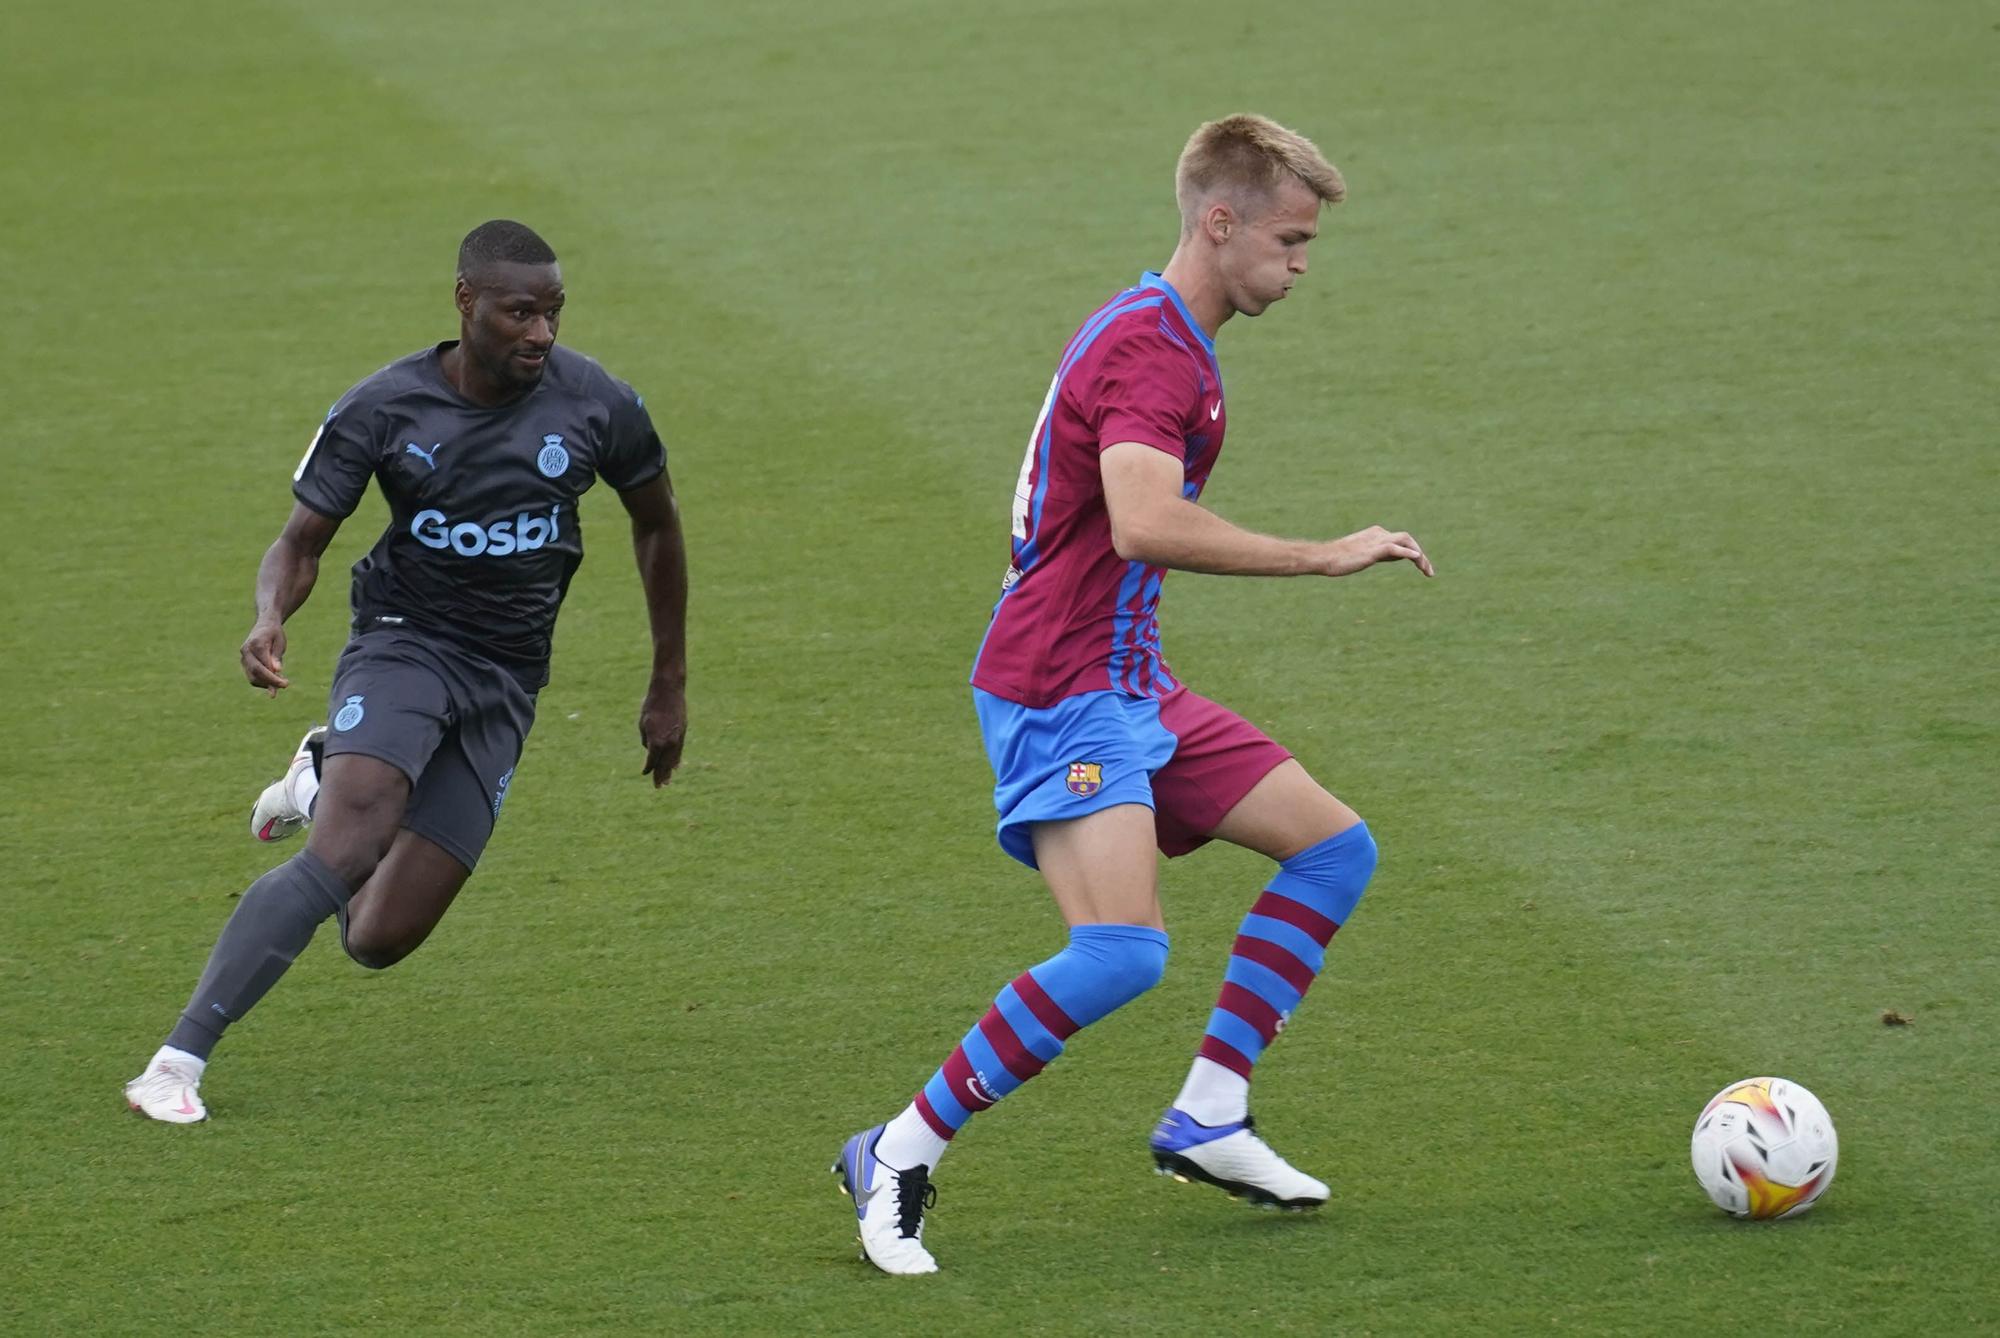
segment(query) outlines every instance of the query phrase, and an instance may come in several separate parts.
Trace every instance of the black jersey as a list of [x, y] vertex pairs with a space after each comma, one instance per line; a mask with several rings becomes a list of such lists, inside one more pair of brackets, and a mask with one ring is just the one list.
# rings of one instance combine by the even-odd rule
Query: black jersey
[[584, 553], [576, 501], [600, 476], [620, 491], [650, 482], [665, 469], [665, 451], [640, 398], [588, 356], [556, 346], [538, 383], [525, 397], [497, 407], [482, 407], [462, 397], [444, 375], [439, 359], [449, 342], [398, 360], [358, 384], [338, 401], [315, 436], [294, 476], [294, 495], [306, 506], [336, 520], [350, 516], [374, 477], [390, 507], [391, 524], [353, 570], [352, 602], [356, 632], [394, 625], [449, 639], [505, 665], [533, 692], [547, 681], [552, 630], [560, 604]]

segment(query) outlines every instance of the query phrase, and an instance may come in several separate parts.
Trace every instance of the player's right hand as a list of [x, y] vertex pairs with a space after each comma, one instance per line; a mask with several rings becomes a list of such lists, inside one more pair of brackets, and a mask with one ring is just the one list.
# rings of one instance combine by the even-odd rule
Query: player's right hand
[[289, 686], [289, 680], [282, 674], [282, 657], [286, 647], [286, 639], [282, 624], [260, 620], [253, 628], [240, 649], [240, 661], [249, 683], [254, 687], [263, 688], [272, 698], [282, 689]]
[[1325, 559], [1321, 572], [1329, 576], [1340, 576], [1354, 573], [1383, 562], [1406, 560], [1412, 562], [1426, 577], [1435, 576], [1434, 567], [1416, 539], [1408, 532], [1392, 532], [1380, 526], [1372, 526], [1367, 529], [1331, 542], [1325, 546]]

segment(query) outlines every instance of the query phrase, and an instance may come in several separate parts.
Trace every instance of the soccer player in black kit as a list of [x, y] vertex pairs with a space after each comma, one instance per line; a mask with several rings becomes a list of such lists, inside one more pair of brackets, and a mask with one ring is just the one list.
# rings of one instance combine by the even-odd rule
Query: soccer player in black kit
[[256, 621], [240, 652], [248, 682], [274, 695], [284, 687], [285, 621], [311, 593], [322, 552], [375, 478], [392, 512], [388, 529], [353, 569], [353, 631], [334, 671], [329, 726], [309, 732], [286, 775], [259, 798], [251, 826], [266, 841], [311, 827], [304, 849], [250, 885], [224, 928], [183, 1014], [143, 1073], [124, 1088], [129, 1105], [153, 1119], [191, 1124], [207, 1117], [198, 1089], [211, 1048], [276, 982], [326, 919], [337, 919], [343, 948], [364, 967], [388, 968], [422, 944], [471, 873], [499, 815], [547, 673], [554, 620], [583, 550], [575, 500], [600, 477], [616, 491], [629, 517], [655, 652], [639, 721], [647, 774], [664, 786], [680, 760], [686, 726], [684, 629], [687, 586], [682, 535], [662, 444], [638, 395], [589, 358], [555, 345], [564, 292], [554, 252], [523, 224], [494, 220], [468, 234], [459, 253], [455, 296], [461, 337], [396, 361], [354, 387], [334, 406], [294, 474], [295, 509], [258, 569]]

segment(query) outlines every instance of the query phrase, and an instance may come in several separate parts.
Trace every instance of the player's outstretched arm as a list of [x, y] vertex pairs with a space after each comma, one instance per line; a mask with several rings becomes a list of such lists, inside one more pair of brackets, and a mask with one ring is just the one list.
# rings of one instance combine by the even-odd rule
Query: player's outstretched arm
[[238, 655], [248, 681], [273, 696], [290, 684], [281, 669], [286, 643], [283, 623], [306, 601], [316, 581], [320, 558], [340, 526], [340, 520], [325, 516], [297, 502], [282, 531], [263, 556], [256, 579], [256, 620]]
[[679, 510], [668, 478], [664, 472], [656, 479], [619, 495], [631, 519], [635, 554], [647, 604], [654, 650], [652, 674], [638, 724], [647, 756], [643, 774], [652, 775], [656, 788], [667, 784], [681, 757], [687, 727], [685, 629], [688, 584]]
[[1121, 558], [1175, 569], [1214, 574], [1285, 576], [1315, 574], [1340, 577], [1383, 562], [1408, 560], [1427, 576], [1435, 575], [1433, 566], [1413, 536], [1376, 526], [1333, 541], [1296, 541], [1263, 535], [1237, 527], [1181, 495], [1183, 468], [1173, 456], [1140, 442], [1120, 442], [1101, 452], [1100, 467], [1115, 549]]

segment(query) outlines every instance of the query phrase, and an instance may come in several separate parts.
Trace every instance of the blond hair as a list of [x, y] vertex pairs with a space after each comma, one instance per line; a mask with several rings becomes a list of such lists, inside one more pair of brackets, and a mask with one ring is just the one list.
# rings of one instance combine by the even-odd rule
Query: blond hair
[[1219, 189], [1239, 198], [1255, 197], [1261, 201], [1273, 196], [1286, 176], [1297, 179], [1327, 204], [1338, 204], [1346, 194], [1341, 174], [1309, 139], [1262, 116], [1244, 112], [1206, 123], [1194, 132], [1179, 157], [1176, 172], [1176, 194], [1185, 233], [1192, 232], [1201, 203]]

